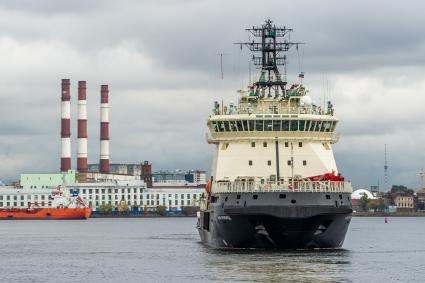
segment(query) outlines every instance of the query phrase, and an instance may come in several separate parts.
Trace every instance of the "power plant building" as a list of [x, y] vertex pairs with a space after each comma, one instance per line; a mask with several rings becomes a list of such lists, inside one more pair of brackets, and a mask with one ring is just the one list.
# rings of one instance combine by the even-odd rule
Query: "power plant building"
[[[88, 140], [87, 125], [87, 93], [85, 81], [78, 81], [77, 149], [75, 166], [77, 170], [71, 169], [71, 92], [70, 87], [71, 83], [69, 79], [63, 79], [61, 86], [61, 153], [60, 172], [56, 173], [21, 174], [19, 188], [16, 188], [17, 195], [12, 196], [0, 194], [0, 207], [26, 207], [29, 201], [39, 200], [44, 201], [45, 196], [48, 192], [61, 186], [79, 193], [89, 204], [94, 211], [98, 210], [101, 205], [111, 205], [114, 211], [125, 205], [132, 210], [153, 210], [159, 206], [165, 206], [167, 210], [177, 211], [186, 206], [196, 206], [204, 192], [205, 176], [205, 171], [194, 170], [186, 171], [163, 171], [152, 174], [152, 165], [147, 161], [136, 164], [109, 163], [109, 90], [108, 85], [101, 85], [100, 106], [100, 149], [99, 164], [88, 164], [88, 155], [87, 144]], [[27, 196], [19, 195], [20, 191], [32, 189], [34, 196]]]

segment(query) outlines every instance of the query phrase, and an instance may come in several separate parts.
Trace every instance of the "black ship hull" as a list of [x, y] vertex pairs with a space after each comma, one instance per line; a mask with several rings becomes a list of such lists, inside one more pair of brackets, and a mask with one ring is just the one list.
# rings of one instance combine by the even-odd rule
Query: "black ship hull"
[[[253, 194], [227, 194], [221, 196], [224, 200], [212, 204], [210, 208], [202, 211], [198, 220], [198, 230], [203, 243], [213, 248], [232, 249], [303, 249], [326, 248], [338, 248], [342, 246], [351, 218], [351, 202], [347, 193], [340, 194], [336, 193], [329, 194], [315, 193], [293, 193], [285, 194], [286, 199], [282, 200], [279, 193], [257, 194], [257, 199], [252, 199]], [[297, 205], [291, 202], [297, 198], [301, 204]], [[272, 199], [278, 200], [272, 203]]]

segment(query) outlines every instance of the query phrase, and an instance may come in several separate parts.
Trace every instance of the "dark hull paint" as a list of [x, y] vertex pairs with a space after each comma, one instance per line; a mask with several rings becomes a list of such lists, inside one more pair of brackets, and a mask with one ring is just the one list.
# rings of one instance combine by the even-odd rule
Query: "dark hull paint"
[[[320, 201], [315, 204], [311, 203], [316, 197], [310, 193], [304, 198], [301, 194], [309, 193], [296, 193], [298, 198], [304, 201], [303, 205], [289, 205], [285, 204], [279, 205], [275, 203], [270, 205], [258, 203], [254, 206], [249, 205], [241, 206], [234, 205], [226, 206], [219, 203], [207, 210], [201, 212], [201, 216], [198, 221], [198, 231], [203, 243], [214, 248], [232, 249], [240, 248], [245, 249], [249, 248], [268, 249], [301, 249], [324, 248], [338, 248], [342, 246], [351, 218], [351, 203], [346, 201], [342, 206], [332, 206]], [[345, 193], [344, 197], [350, 194]]]

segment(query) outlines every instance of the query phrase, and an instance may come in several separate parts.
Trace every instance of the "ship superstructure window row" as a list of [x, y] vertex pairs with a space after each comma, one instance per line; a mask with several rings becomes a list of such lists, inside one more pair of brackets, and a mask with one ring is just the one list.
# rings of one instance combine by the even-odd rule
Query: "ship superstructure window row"
[[212, 121], [212, 129], [216, 132], [235, 132], [258, 131], [295, 131], [322, 132], [333, 132], [335, 128], [337, 121], [306, 120], [231, 120], [227, 121]]

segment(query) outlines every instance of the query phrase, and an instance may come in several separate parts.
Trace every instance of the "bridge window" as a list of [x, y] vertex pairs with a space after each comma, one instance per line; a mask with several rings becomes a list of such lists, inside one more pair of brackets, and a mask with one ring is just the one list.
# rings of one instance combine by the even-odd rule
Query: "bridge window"
[[326, 127], [328, 123], [327, 121], [322, 121], [320, 130], [321, 132], [325, 132], [326, 128]]
[[271, 160], [268, 160], [267, 164], [269, 165], [267, 166], [271, 166]]
[[288, 166], [291, 166], [291, 160], [288, 160], [287, 163]]
[[267, 147], [267, 142], [263, 142], [263, 147]]
[[305, 131], [309, 131], [310, 130], [311, 122], [313, 121], [307, 120], [306, 123], [305, 127]]
[[317, 125], [317, 121], [311, 121], [310, 131], [315, 131], [316, 125]]
[[253, 164], [252, 160], [249, 160], [248, 162], [249, 166], [252, 166]]
[[307, 165], [307, 161], [305, 160], [303, 160], [303, 166], [306, 166]]
[[218, 132], [224, 132], [224, 130], [225, 130], [223, 121], [217, 121], [217, 126]]
[[289, 122], [288, 120], [284, 120], [283, 122], [282, 120], [282, 131], [289, 131]]
[[332, 133], [335, 129], [337, 123], [335, 120], [332, 124], [331, 132], [332, 130]]
[[296, 120], [292, 120], [290, 121], [291, 127], [290, 126], [291, 130], [292, 131], [298, 131], [298, 121]]
[[251, 142], [251, 147], [255, 147], [255, 142]]
[[230, 131], [229, 121], [224, 121], [223, 120], [224, 130], [228, 132], [229, 131]]
[[303, 146], [302, 142], [300, 142], [298, 143], [299, 147], [302, 147]]
[[300, 120], [299, 123], [299, 131], [305, 131], [305, 129], [306, 121], [304, 120]]
[[271, 131], [274, 129], [272, 128], [273, 124], [272, 126], [273, 121], [271, 120], [265, 120], [264, 123], [264, 131]]
[[250, 131], [254, 131], [255, 127], [254, 128], [255, 122], [255, 120], [248, 120], [248, 130]]
[[237, 125], [237, 121], [229, 121], [230, 129], [232, 131], [237, 132], [238, 130]]
[[256, 124], [255, 122], [256, 126], [255, 124], [256, 131], [263, 131], [263, 127], [264, 121], [262, 120], [256, 120]]
[[289, 147], [289, 142], [285, 142], [285, 147]]
[[243, 128], [244, 131], [248, 131], [248, 121], [246, 120], [242, 120], [244, 121], [241, 121]]
[[217, 132], [227, 132], [232, 131], [232, 132], [255, 131], [301, 131], [324, 132], [333, 132], [335, 128], [337, 122], [333, 121], [325, 121], [303, 120], [248, 120], [226, 121], [213, 121], [211, 124], [212, 131]]
[[281, 129], [281, 120], [274, 120], [273, 123], [273, 131], [280, 131]]
[[239, 131], [244, 131], [243, 124], [242, 126], [242, 121], [236, 121], [237, 129]]
[[321, 131], [322, 121], [317, 121], [315, 129], [315, 131], [319, 131], [320, 132]]

